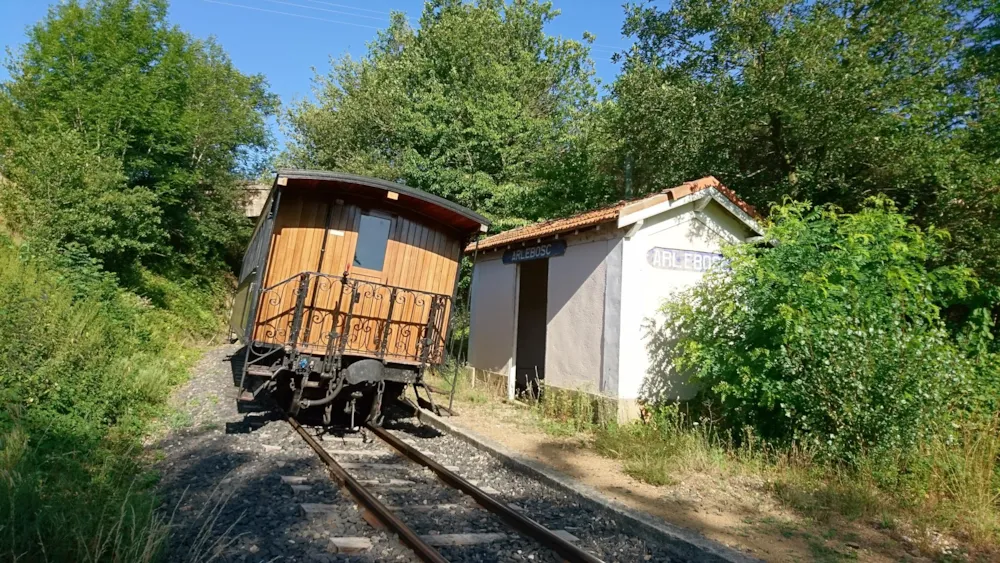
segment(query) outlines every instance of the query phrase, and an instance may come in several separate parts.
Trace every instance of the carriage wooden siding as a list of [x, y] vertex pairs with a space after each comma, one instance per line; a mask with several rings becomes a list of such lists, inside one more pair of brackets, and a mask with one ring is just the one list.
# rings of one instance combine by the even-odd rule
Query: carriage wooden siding
[[[256, 342], [284, 344], [291, 333], [297, 333], [298, 348], [305, 353], [322, 354], [326, 351], [332, 334], [340, 334], [350, 319], [348, 348], [364, 355], [384, 356], [386, 360], [401, 363], [418, 363], [421, 332], [428, 324], [447, 327], [463, 237], [428, 225], [426, 221], [398, 209], [386, 213], [385, 202], [306, 188], [282, 188], [268, 254], [266, 274], [252, 335]], [[366, 213], [390, 220], [389, 235], [381, 272], [353, 267], [361, 218]], [[306, 283], [305, 312], [298, 331], [293, 330], [295, 302], [303, 287]], [[433, 334], [435, 340], [430, 357], [424, 359], [436, 364], [443, 349], [445, 330]], [[302, 282], [302, 272], [319, 273]], [[344, 286], [345, 271], [353, 281]]]

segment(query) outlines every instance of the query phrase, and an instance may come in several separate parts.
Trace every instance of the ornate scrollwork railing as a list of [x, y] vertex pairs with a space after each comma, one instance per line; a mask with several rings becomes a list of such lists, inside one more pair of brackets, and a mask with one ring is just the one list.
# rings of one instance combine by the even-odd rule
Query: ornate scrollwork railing
[[279, 349], [317, 355], [359, 355], [393, 362], [439, 364], [444, 360], [445, 335], [445, 321], [452, 297], [445, 295], [387, 285], [362, 279], [311, 272], [305, 272], [261, 290], [257, 318], [253, 328], [252, 347], [261, 350], [255, 356], [263, 358], [267, 352]]

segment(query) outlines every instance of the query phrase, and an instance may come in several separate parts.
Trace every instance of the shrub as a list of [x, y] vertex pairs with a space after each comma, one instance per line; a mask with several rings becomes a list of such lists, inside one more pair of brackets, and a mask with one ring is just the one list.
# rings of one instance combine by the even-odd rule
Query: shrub
[[915, 446], [944, 428], [950, 414], [983, 379], [976, 367], [980, 360], [968, 357], [941, 321], [941, 305], [963, 296], [976, 283], [968, 270], [960, 267], [927, 267], [940, 262], [944, 232], [914, 227], [887, 199], [873, 198], [856, 214], [845, 214], [833, 207], [791, 203], [775, 207], [762, 244], [733, 246], [724, 249], [729, 265], [707, 273], [702, 284], [664, 304], [666, 322], [654, 331], [652, 356], [661, 360], [661, 369], [688, 370], [705, 398], [721, 406], [724, 422], [736, 431], [748, 426], [770, 442], [802, 445], [826, 458], [847, 462], [885, 457], [912, 451]]
[[153, 306], [152, 299], [119, 289], [112, 278], [84, 258], [71, 252], [45, 258], [25, 258], [30, 253], [0, 238], [0, 347], [0, 560], [103, 561], [144, 561], [153, 558], [165, 532], [164, 524], [154, 516], [153, 500], [143, 486], [143, 469], [137, 456], [146, 421], [160, 412], [170, 389], [185, 377], [186, 369], [200, 351], [184, 344], [218, 330], [208, 304], [213, 302], [212, 291], [183, 286], [146, 273], [142, 281], [164, 306]]
[[17, 181], [9, 181], [4, 191], [9, 194], [0, 205], [0, 212], [34, 240], [53, 245], [70, 245], [102, 261], [105, 266], [116, 271], [128, 271], [136, 267], [139, 257], [152, 251], [157, 238], [160, 219], [153, 192], [143, 187], [127, 188], [121, 160], [95, 151], [78, 131], [53, 127], [44, 133], [19, 139], [9, 150], [11, 154], [2, 170]]

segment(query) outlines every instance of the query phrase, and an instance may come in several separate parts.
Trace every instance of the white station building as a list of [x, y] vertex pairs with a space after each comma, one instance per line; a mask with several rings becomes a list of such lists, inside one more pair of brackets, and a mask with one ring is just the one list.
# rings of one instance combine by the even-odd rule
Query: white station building
[[720, 249], [724, 244], [750, 241], [761, 234], [757, 211], [711, 176], [645, 197], [566, 218], [544, 222], [500, 233], [469, 246], [466, 251], [477, 256], [472, 281], [469, 362], [474, 369], [507, 379], [508, 395], [531, 388], [536, 376], [545, 386], [591, 393], [616, 401], [619, 420], [637, 417], [639, 393], [647, 377], [670, 378], [671, 394], [681, 399], [691, 398], [696, 391], [677, 374], [652, 374], [648, 352], [648, 322], [657, 318], [664, 298], [699, 281], [705, 271], [721, 259]]

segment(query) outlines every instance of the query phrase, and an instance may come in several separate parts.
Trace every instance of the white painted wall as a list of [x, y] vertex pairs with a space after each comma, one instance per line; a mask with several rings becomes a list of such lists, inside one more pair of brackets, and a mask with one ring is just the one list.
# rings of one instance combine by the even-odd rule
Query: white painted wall
[[549, 258], [545, 384], [566, 389], [576, 389], [597, 393], [601, 388], [605, 298], [606, 258], [618, 240], [604, 237], [586, 242], [570, 238], [564, 256]]
[[486, 259], [480, 258], [474, 268], [472, 284], [469, 356], [469, 364], [475, 368], [506, 374], [511, 370], [513, 365], [512, 356], [514, 345], [514, 327], [517, 304], [515, 299], [516, 289], [516, 267], [512, 265], [503, 265], [499, 254], [494, 254]]
[[[547, 295], [546, 384], [558, 387], [599, 393], [629, 402], [641, 397], [642, 384], [649, 378], [648, 336], [644, 329], [651, 320], [663, 321], [658, 311], [664, 299], [700, 281], [701, 272], [655, 268], [646, 262], [647, 251], [654, 247], [717, 253], [725, 242], [743, 241], [756, 234], [716, 200], [709, 201], [699, 212], [695, 210], [697, 198], [646, 218], [630, 238], [623, 238], [629, 227], [568, 238], [564, 256], [550, 258]], [[473, 276], [470, 364], [476, 368], [512, 375], [517, 305], [517, 266], [502, 264], [500, 251], [480, 258]], [[689, 400], [697, 390], [685, 383], [684, 375], [669, 373], [665, 379], [671, 383], [671, 396]]]
[[[744, 240], [753, 234], [745, 224], [737, 220], [717, 202], [711, 201], [700, 213], [695, 211], [694, 202], [679, 206], [654, 217], [647, 218], [640, 229], [624, 243], [621, 314], [622, 319], [619, 370], [619, 398], [638, 399], [644, 382], [651, 376], [647, 348], [649, 340], [646, 328], [651, 320], [661, 324], [663, 317], [659, 310], [664, 299], [697, 283], [703, 276], [701, 272], [655, 268], [647, 262], [647, 252], [654, 247], [705, 252], [719, 252], [726, 239]], [[683, 374], [671, 373], [657, 375], [670, 382], [670, 396], [684, 400], [692, 398], [698, 389], [687, 383]]]

